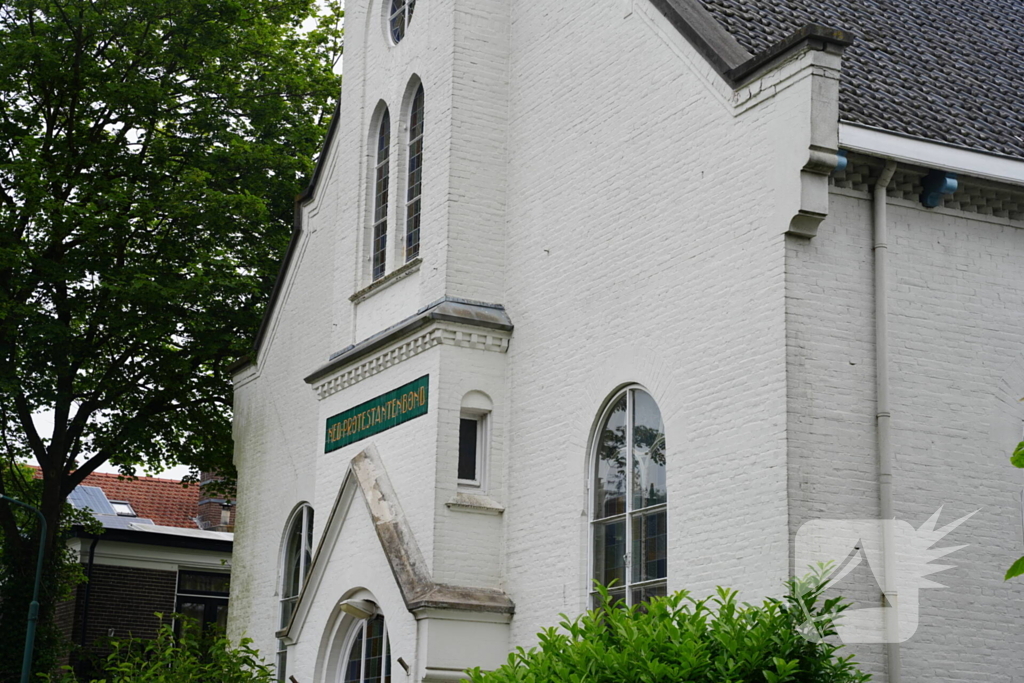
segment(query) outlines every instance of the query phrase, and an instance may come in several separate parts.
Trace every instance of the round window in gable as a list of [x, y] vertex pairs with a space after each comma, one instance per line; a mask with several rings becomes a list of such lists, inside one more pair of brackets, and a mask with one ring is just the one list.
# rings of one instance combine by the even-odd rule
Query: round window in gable
[[392, 42], [396, 44], [401, 41], [407, 32], [409, 24], [411, 21], [416, 2], [416, 0], [385, 0], [385, 7], [388, 8], [388, 28]]

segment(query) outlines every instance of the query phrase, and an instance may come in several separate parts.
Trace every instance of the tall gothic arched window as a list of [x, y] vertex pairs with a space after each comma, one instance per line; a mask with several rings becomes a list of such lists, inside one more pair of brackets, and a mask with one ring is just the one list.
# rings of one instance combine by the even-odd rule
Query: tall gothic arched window
[[594, 464], [591, 509], [593, 579], [603, 585], [613, 584], [609, 590], [613, 601], [623, 600], [627, 605], [641, 604], [652, 597], [665, 595], [667, 580], [667, 503], [665, 434], [660, 411], [651, 395], [637, 387], [630, 387], [614, 396], [602, 418], [595, 440], [593, 459]]
[[415, 95], [410, 113], [409, 128], [407, 194], [406, 208], [405, 261], [410, 261], [419, 255], [420, 239], [423, 146], [424, 120], [424, 91], [421, 84]]
[[[281, 566], [279, 628], [285, 628], [289, 623], [309, 572], [312, 559], [313, 509], [307, 504], [303, 504], [294, 511], [288, 523], [283, 546], [283, 554]], [[287, 649], [284, 641], [278, 640], [278, 646], [276, 671], [278, 681], [282, 683], [287, 680]]]
[[385, 109], [379, 125], [374, 187], [374, 216], [371, 252], [372, 256], [372, 279], [376, 280], [384, 276], [386, 265], [388, 203], [389, 183], [390, 123], [389, 111]]

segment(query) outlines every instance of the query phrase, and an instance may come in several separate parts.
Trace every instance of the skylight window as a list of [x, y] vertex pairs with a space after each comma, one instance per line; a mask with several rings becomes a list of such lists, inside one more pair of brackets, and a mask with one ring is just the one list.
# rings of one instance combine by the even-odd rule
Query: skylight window
[[111, 500], [110, 503], [114, 509], [115, 513], [119, 516], [134, 517], [138, 516], [129, 502], [125, 501], [115, 501]]

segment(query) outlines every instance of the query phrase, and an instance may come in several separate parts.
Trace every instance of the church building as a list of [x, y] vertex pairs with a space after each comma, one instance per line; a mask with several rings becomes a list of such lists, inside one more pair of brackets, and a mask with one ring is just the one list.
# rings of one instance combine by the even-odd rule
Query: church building
[[[595, 580], [631, 606], [684, 588], [702, 596], [727, 585], [749, 601], [783, 594], [786, 579], [805, 574], [805, 529], [866, 529], [892, 519], [911, 535], [854, 533], [848, 549], [862, 561], [837, 588], [882, 634], [848, 645], [862, 667], [882, 683], [1024, 682], [1024, 581], [1003, 582], [1003, 573], [1024, 551], [1022, 476], [1008, 461], [1024, 427], [1024, 19], [1018, 0], [966, 0], [960, 3], [788, 0], [347, 0], [344, 89], [313, 179], [297, 202], [294, 232], [252, 353], [232, 369], [239, 510], [231, 588], [230, 636], [250, 636], [291, 683], [438, 683], [462, 680], [466, 667], [495, 668], [541, 629], [592, 607]], [[904, 561], [915, 542], [929, 552], [962, 546], [933, 567]]]

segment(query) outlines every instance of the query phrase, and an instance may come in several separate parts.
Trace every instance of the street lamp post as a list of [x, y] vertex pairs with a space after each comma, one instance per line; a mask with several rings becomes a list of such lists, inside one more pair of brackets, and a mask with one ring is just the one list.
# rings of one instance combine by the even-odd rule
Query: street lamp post
[[5, 495], [0, 494], [1, 498], [32, 511], [38, 516], [40, 524], [40, 544], [37, 561], [32, 600], [30, 604], [26, 632], [26, 636], [21, 674], [21, 683], [29, 683], [30, 679], [35, 636], [39, 612], [39, 594], [43, 564], [43, 556], [47, 527], [45, 519], [42, 513], [34, 507]]

